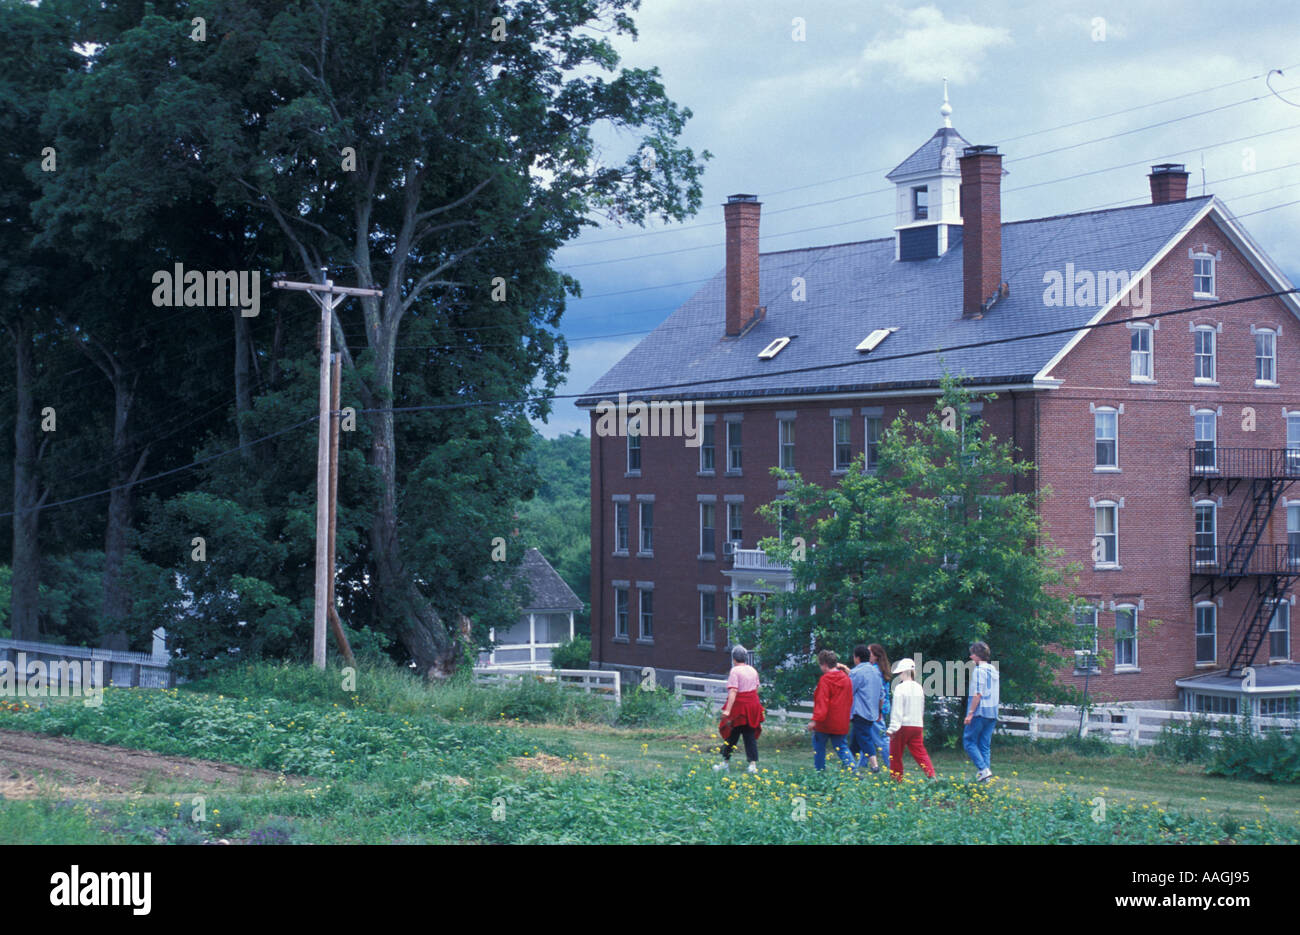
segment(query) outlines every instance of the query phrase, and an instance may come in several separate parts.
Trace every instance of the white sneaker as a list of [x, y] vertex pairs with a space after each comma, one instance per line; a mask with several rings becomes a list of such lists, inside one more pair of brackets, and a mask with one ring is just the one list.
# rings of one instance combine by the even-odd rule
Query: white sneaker
[[756, 762], [750, 762], [747, 767], [747, 773], [753, 774], [757, 774], [759, 771], [758, 766]]
[[977, 772], [976, 780], [981, 782], [987, 780], [993, 776], [992, 770], [990, 768], [986, 768]]
[[729, 760], [724, 760], [721, 762], [716, 764], [712, 767], [713, 771], [718, 772], [727, 771], [729, 768]]

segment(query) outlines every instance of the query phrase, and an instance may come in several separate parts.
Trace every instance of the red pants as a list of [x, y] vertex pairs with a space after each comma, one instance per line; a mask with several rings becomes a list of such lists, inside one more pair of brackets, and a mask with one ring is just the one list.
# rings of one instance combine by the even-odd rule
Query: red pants
[[933, 778], [936, 774], [923, 742], [921, 727], [901, 727], [890, 738], [890, 770], [895, 779], [901, 780], [904, 768], [903, 759], [903, 751], [908, 749], [927, 777]]

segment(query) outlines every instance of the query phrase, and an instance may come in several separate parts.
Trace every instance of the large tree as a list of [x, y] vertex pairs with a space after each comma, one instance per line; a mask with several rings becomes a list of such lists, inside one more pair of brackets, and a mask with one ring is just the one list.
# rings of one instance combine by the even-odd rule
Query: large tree
[[[250, 212], [286, 246], [294, 278], [319, 278], [325, 266], [336, 280], [383, 289], [383, 297], [348, 301], [332, 321], [333, 343], [341, 352], [362, 411], [372, 487], [366, 542], [346, 588], [373, 624], [396, 635], [423, 673], [447, 675], [461, 658], [458, 619], [493, 607], [498, 586], [485, 577], [493, 537], [509, 534], [516, 503], [531, 490], [528, 419], [546, 414], [547, 401], [506, 402], [555, 387], [566, 365], [567, 348], [555, 329], [575, 282], [552, 269], [553, 250], [600, 215], [639, 224], [651, 216], [679, 220], [699, 206], [701, 161], [676, 140], [690, 113], [669, 101], [654, 70], [620, 68], [609, 36], [631, 33], [636, 0], [445, 0], [213, 0], [167, 6], [167, 16], [146, 12], [131, 26], [117, 19], [89, 74], [121, 75], [120, 83], [100, 81], [95, 96], [120, 134], [105, 141], [92, 197], [119, 208], [121, 224], [148, 223], [148, 207], [194, 195], [190, 185], [211, 186], [214, 203], [223, 211]], [[635, 135], [612, 159], [597, 142]], [[151, 171], [141, 172], [140, 153], [149, 153]]]
[[879, 641], [894, 658], [919, 652], [933, 661], [965, 663], [969, 642], [982, 639], [992, 644], [1003, 676], [1003, 700], [1034, 700], [1060, 694], [1053, 675], [1062, 658], [1052, 647], [1074, 640], [1070, 593], [1073, 574], [1047, 539], [1036, 505], [1049, 491], [1017, 493], [1011, 481], [1034, 470], [1009, 444], [995, 438], [971, 408], [972, 396], [956, 380], [946, 377], [934, 408], [918, 420], [903, 414], [883, 432], [876, 471], [864, 472], [862, 456], [835, 487], [825, 488], [778, 469], [773, 472], [789, 482], [788, 497], [762, 508], [774, 522], [782, 510], [782, 537], [762, 541], [767, 553], [793, 567], [794, 591], [770, 595], [728, 635], [755, 648], [784, 698], [808, 698], [816, 678], [814, 650], [831, 647], [845, 657], [856, 643]]

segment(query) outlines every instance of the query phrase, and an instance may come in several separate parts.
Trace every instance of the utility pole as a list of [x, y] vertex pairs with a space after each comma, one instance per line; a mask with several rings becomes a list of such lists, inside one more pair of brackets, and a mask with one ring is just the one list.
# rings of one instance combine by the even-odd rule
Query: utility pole
[[317, 498], [314, 617], [313, 638], [313, 665], [323, 670], [326, 662], [326, 626], [332, 589], [330, 574], [333, 564], [331, 554], [329, 487], [330, 460], [331, 336], [334, 309], [349, 296], [382, 296], [382, 290], [336, 286], [328, 277], [327, 269], [322, 268], [322, 283], [298, 282], [279, 280], [273, 281], [273, 287], [306, 292], [321, 308], [320, 337], [319, 415], [317, 471]]
[[341, 353], [334, 352], [331, 361], [331, 423], [329, 461], [328, 578], [328, 608], [329, 622], [340, 650], [348, 665], [355, 666], [355, 660], [337, 612], [335, 595], [336, 565], [337, 489], [339, 469], [338, 458], [341, 413]]

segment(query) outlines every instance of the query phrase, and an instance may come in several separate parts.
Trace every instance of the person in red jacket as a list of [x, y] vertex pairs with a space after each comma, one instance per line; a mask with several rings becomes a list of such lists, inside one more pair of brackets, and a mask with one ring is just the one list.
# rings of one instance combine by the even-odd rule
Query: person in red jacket
[[852, 768], [852, 759], [847, 747], [846, 736], [850, 728], [853, 691], [851, 678], [837, 667], [838, 657], [833, 651], [823, 650], [818, 653], [818, 660], [822, 673], [814, 694], [814, 712], [808, 729], [813, 732], [814, 768], [819, 771], [824, 770], [827, 740], [831, 743], [845, 768]]

